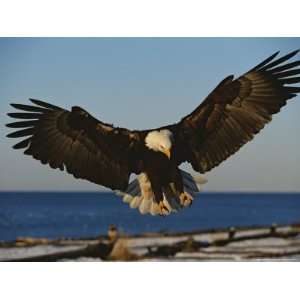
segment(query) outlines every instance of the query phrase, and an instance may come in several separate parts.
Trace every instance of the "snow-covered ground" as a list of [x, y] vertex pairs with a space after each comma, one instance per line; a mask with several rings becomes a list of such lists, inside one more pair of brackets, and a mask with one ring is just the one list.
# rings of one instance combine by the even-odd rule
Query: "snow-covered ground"
[[[268, 235], [270, 232], [270, 228], [261, 228], [242, 230], [238, 230], [235, 234], [233, 239], [228, 240], [228, 231], [223, 230], [215, 232], [210, 232], [170, 235], [167, 236], [155, 234], [151, 236], [128, 237], [122, 236], [115, 245], [120, 249], [128, 251], [136, 259], [143, 261], [233, 261], [269, 261], [274, 260], [287, 261], [300, 261], [300, 227], [280, 227], [276, 230], [280, 235]], [[2, 243], [0, 247], [0, 261], [15, 260], [25, 258], [58, 253], [67, 253], [73, 251], [85, 249], [89, 245], [97, 245], [98, 240], [63, 240], [32, 246], [19, 246]], [[80, 256], [71, 260], [62, 256], [61, 261], [103, 261], [96, 257]], [[189, 248], [183, 245], [195, 245]], [[291, 233], [294, 232], [294, 235], [281, 235]], [[224, 244], [217, 243], [225, 240]]]

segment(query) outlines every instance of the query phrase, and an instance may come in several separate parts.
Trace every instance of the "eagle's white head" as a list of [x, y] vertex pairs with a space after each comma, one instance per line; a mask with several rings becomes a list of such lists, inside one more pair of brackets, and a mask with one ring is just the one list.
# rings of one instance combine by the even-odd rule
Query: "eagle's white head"
[[164, 130], [158, 130], [152, 131], [148, 133], [145, 139], [145, 143], [148, 148], [153, 150], [155, 151], [159, 151], [163, 153], [170, 159], [171, 153], [173, 135], [171, 131], [167, 129], [162, 129]]

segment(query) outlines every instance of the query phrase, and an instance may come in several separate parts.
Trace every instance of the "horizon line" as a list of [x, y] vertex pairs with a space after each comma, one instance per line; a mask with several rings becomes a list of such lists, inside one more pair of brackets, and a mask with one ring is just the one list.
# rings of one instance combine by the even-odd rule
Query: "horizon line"
[[[114, 191], [110, 191], [100, 190], [99, 191], [93, 190], [75, 190], [77, 191], [71, 190], [0, 190], [0, 193], [98, 193], [115, 194], [115, 192]], [[270, 193], [275, 194], [300, 194], [300, 191], [273, 191], [271, 190], [261, 191], [245, 190], [243, 191], [234, 190], [232, 191], [201, 191], [196, 194], [202, 193], [200, 194], [218, 193], [222, 194], [227, 193], [232, 193], [230, 194], [236, 193], [242, 194], [240, 193], [248, 194], [258, 194], [258, 193], [262, 194], [266, 194]]]

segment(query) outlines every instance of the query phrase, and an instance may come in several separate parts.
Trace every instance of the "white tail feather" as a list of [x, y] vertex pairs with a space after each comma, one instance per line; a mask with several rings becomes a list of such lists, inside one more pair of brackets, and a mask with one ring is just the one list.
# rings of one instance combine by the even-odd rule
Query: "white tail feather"
[[145, 199], [147, 198], [142, 197], [142, 200], [140, 205], [139, 208], [140, 213], [143, 214], [149, 213], [150, 209], [151, 209], [151, 205], [152, 203], [150, 199]]
[[[149, 179], [145, 173], [141, 173], [136, 179], [131, 182], [125, 192], [117, 192], [118, 195], [122, 197], [124, 202], [129, 204], [130, 208], [138, 208], [141, 214], [145, 214], [149, 213], [152, 215], [157, 215], [160, 213], [159, 206], [154, 200], [154, 196]], [[196, 193], [200, 191], [202, 187], [207, 181], [205, 177], [201, 175], [192, 176], [192, 175], [180, 169], [182, 175], [184, 190], [184, 192], [188, 193], [190, 196], [194, 197]], [[172, 212], [176, 212], [185, 206], [183, 206], [181, 204], [179, 197], [176, 193], [175, 189], [174, 184], [170, 184], [168, 188], [163, 189], [163, 203], [169, 211], [164, 213], [167, 215]]]
[[129, 204], [131, 208], [136, 208], [140, 206], [142, 199], [140, 196], [138, 196], [134, 197], [131, 201], [130, 204]]

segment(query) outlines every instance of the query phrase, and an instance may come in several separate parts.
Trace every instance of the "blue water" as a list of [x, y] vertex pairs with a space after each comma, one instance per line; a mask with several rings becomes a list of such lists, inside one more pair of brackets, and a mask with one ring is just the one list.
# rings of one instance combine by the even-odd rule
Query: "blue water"
[[114, 224], [124, 232], [130, 234], [161, 231], [173, 232], [220, 228], [232, 226], [269, 225], [273, 223], [286, 224], [300, 222], [300, 194], [289, 194], [215, 193], [201, 193], [194, 201], [193, 206], [167, 217], [154, 217], [147, 215], [142, 215], [136, 210], [129, 209], [128, 205], [122, 202], [120, 198], [111, 193], [54, 193], [44, 192], [38, 193], [28, 192], [16, 193], [0, 193], [0, 240], [13, 240], [20, 236], [45, 237], [49, 238], [70, 237], [91, 237], [106, 233], [109, 225]]

